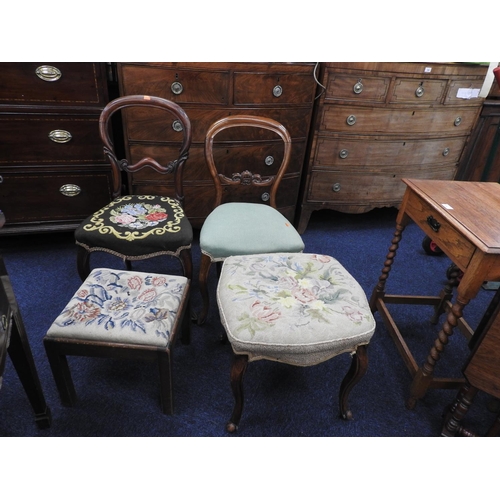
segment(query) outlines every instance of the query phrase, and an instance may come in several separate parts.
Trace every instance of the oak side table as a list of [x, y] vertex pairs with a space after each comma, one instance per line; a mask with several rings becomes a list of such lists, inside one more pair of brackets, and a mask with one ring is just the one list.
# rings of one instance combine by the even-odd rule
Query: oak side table
[[[465, 379], [433, 377], [434, 368], [456, 326], [469, 338], [474, 334], [462, 317], [464, 308], [477, 294], [483, 281], [500, 281], [500, 184], [493, 182], [480, 182], [402, 179], [407, 186], [401, 206], [396, 219], [396, 229], [378, 283], [374, 289], [370, 301], [372, 313], [379, 312], [412, 377], [409, 399], [405, 402], [408, 409], [414, 408], [418, 400], [424, 397], [429, 388], [459, 389]], [[404, 229], [412, 219], [455, 264], [456, 272], [450, 274], [447, 284], [437, 297], [396, 295], [385, 294], [386, 284]], [[417, 364], [391, 314], [385, 305], [390, 303], [397, 304], [418, 304], [435, 305], [435, 314], [433, 320], [436, 324], [442, 312], [446, 312], [446, 318], [422, 367]], [[452, 304], [453, 286], [457, 286], [456, 299]], [[456, 280], [459, 268], [463, 273], [461, 280]]]

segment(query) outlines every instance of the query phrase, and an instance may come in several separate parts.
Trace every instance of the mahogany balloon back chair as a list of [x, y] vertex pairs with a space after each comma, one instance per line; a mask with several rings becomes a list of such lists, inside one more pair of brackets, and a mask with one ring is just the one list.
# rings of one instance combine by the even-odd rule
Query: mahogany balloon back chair
[[[192, 227], [183, 210], [183, 168], [188, 157], [192, 134], [190, 120], [182, 108], [175, 103], [159, 97], [140, 95], [131, 95], [117, 98], [109, 103], [102, 111], [99, 122], [99, 129], [104, 148], [104, 152], [111, 164], [113, 176], [113, 200], [106, 206], [86, 218], [75, 231], [75, 239], [78, 246], [77, 262], [78, 272], [83, 282], [90, 273], [90, 253], [100, 251], [109, 253], [121, 258], [130, 270], [130, 262], [165, 255], [174, 256], [181, 261], [185, 276], [190, 280], [192, 276], [192, 263], [191, 248], [193, 236]], [[120, 110], [134, 114], [141, 119], [148, 119], [148, 112], [155, 113], [159, 110], [165, 114], [164, 128], [165, 132], [165, 141], [169, 141], [168, 128], [182, 129], [183, 136], [177, 157], [166, 163], [146, 156], [133, 162], [129, 159], [118, 159], [110, 133], [111, 117]], [[122, 172], [130, 173], [139, 171], [144, 168], [150, 168], [159, 173], [171, 176], [174, 193], [173, 197], [157, 195], [142, 194], [122, 195]]]
[[[290, 163], [292, 142], [289, 133], [281, 123], [266, 117], [243, 115], [236, 115], [220, 119], [207, 130], [205, 141], [205, 159], [215, 185], [215, 208], [206, 219], [200, 232], [201, 261], [199, 275], [199, 282], [203, 303], [202, 310], [198, 316], [198, 323], [202, 324], [206, 319], [209, 308], [208, 275], [212, 262], [222, 263], [228, 256], [280, 252], [302, 252], [304, 248], [303, 240], [288, 219], [277, 210], [277, 195], [278, 189]], [[235, 150], [249, 148], [242, 153]]]

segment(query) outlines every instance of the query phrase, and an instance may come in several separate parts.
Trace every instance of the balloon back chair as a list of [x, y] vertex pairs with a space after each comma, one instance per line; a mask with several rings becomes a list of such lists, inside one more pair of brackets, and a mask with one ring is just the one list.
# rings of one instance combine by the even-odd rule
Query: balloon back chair
[[[191, 249], [193, 234], [192, 227], [183, 210], [183, 168], [188, 156], [191, 140], [191, 126], [189, 118], [180, 106], [163, 98], [141, 95], [133, 95], [118, 98], [110, 102], [102, 111], [99, 122], [99, 129], [104, 148], [104, 152], [111, 164], [113, 180], [113, 200], [106, 206], [86, 218], [75, 231], [75, 239], [78, 246], [77, 263], [78, 272], [82, 280], [86, 279], [90, 272], [90, 253], [100, 251], [109, 253], [122, 258], [130, 271], [130, 262], [165, 255], [175, 256], [181, 261], [184, 273], [189, 280], [192, 276], [192, 262]], [[180, 123], [183, 131], [183, 138], [177, 158], [165, 164], [161, 164], [156, 160], [146, 156], [133, 164], [125, 159], [118, 159], [110, 133], [110, 123], [112, 115], [123, 109], [126, 113], [141, 112], [137, 108], [157, 109], [165, 112], [165, 129], [170, 124]], [[132, 173], [144, 168], [150, 168], [159, 173], [173, 176], [174, 197], [155, 195], [122, 195], [122, 172]]]
[[[205, 154], [206, 162], [215, 185], [215, 208], [206, 219], [200, 231], [200, 239], [201, 261], [199, 275], [199, 284], [203, 302], [202, 309], [198, 316], [198, 324], [202, 324], [206, 319], [209, 307], [208, 277], [212, 262], [222, 263], [228, 256], [280, 252], [302, 252], [304, 248], [303, 240], [290, 222], [277, 209], [277, 195], [278, 189], [290, 163], [292, 142], [289, 133], [283, 125], [274, 120], [258, 116], [236, 115], [224, 118], [214, 123], [207, 132], [205, 140]], [[257, 155], [247, 154], [245, 161], [241, 161], [243, 155], [233, 152], [235, 136], [239, 140], [238, 144], [242, 147], [256, 147]], [[229, 148], [224, 141], [229, 137], [234, 141]], [[215, 137], [220, 133], [218, 140], [219, 148], [215, 147]], [[240, 131], [229, 130], [240, 126]], [[281, 150], [276, 146], [282, 142]], [[273, 160], [276, 155], [279, 161]], [[270, 145], [262, 148], [262, 144]]]

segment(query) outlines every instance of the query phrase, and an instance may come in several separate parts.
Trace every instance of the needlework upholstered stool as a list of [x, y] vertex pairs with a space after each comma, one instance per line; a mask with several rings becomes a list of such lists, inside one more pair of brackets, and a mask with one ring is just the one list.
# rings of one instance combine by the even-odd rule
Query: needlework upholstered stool
[[182, 341], [187, 344], [190, 339], [190, 321], [186, 313], [190, 282], [186, 277], [98, 268], [92, 271], [51, 326], [44, 338], [44, 346], [63, 405], [72, 406], [75, 400], [75, 391], [66, 357], [67, 355], [124, 358], [154, 361], [158, 363], [160, 378], [161, 406], [164, 413], [173, 414], [173, 406], [171, 366], [171, 353], [178, 330], [182, 328]]
[[300, 366], [316, 365], [343, 353], [352, 353], [351, 367], [341, 383], [339, 398], [341, 418], [352, 419], [352, 414], [348, 405], [348, 397], [351, 390], [366, 372], [368, 362], [366, 348], [375, 330], [375, 321], [368, 304], [365, 293], [357, 282], [337, 260], [330, 256], [300, 253], [274, 253], [228, 257], [223, 264], [217, 290], [217, 298], [221, 319], [234, 353], [231, 371], [231, 385], [235, 401], [233, 412], [226, 428], [230, 433], [237, 429], [243, 409], [243, 378], [248, 362], [264, 359]]

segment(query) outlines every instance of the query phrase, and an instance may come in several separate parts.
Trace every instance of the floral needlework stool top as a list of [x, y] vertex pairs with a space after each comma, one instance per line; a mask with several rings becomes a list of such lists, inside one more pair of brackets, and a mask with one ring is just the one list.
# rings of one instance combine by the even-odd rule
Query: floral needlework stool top
[[187, 279], [182, 276], [176, 276], [99, 268], [92, 271], [51, 326], [47, 333], [48, 337], [61, 337], [93, 341], [97, 341], [165, 347], [169, 346], [172, 329], [180, 305], [187, 290]]
[[217, 291], [217, 298], [222, 320], [235, 353], [248, 355], [250, 360], [266, 359], [304, 366], [319, 363], [344, 352], [355, 352], [357, 345], [368, 344], [375, 330], [375, 322], [364, 291], [358, 283], [337, 260], [330, 256], [299, 253], [279, 253], [237, 256], [227, 258], [224, 263]]

